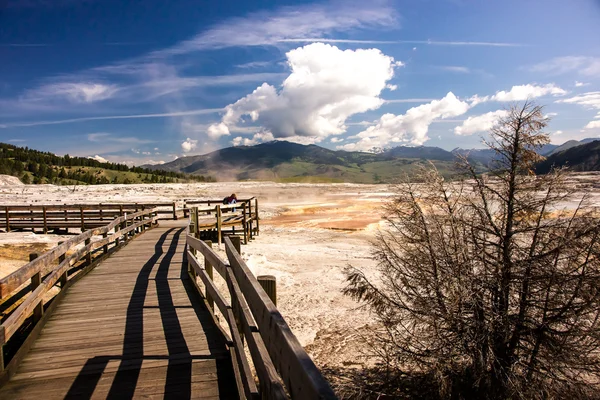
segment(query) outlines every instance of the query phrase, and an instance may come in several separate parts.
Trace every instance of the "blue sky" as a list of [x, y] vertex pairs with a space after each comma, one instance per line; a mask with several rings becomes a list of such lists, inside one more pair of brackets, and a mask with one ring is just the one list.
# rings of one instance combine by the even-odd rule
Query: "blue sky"
[[544, 105], [551, 121], [548, 130], [554, 142], [600, 136], [600, 0], [490, 1], [461, 0], [351, 1], [209, 1], [5, 0], [0, 3], [0, 141], [50, 151], [130, 163], [167, 162], [182, 156], [205, 153], [219, 148], [280, 139], [316, 144], [333, 149], [368, 150], [400, 145], [429, 145], [447, 149], [480, 147], [481, 135], [501, 118], [507, 105], [530, 98]]

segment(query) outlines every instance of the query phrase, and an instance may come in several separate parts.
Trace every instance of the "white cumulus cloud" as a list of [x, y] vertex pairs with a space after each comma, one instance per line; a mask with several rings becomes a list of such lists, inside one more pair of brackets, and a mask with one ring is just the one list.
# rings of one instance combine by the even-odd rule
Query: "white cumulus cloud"
[[496, 110], [498, 111], [489, 112], [481, 115], [468, 117], [461, 125], [454, 128], [454, 133], [458, 135], [471, 135], [475, 133], [482, 132], [486, 132], [498, 123], [501, 118], [505, 117], [509, 113], [505, 110]]
[[356, 135], [351, 139], [360, 139], [356, 142], [337, 147], [346, 150], [364, 150], [368, 151], [375, 148], [384, 148], [405, 143], [420, 145], [428, 140], [427, 134], [430, 124], [436, 119], [441, 119], [458, 116], [468, 112], [469, 104], [459, 99], [450, 91], [444, 98], [412, 108], [402, 115], [384, 114], [377, 123]]
[[109, 162], [108, 160], [104, 158], [99, 155], [95, 155], [92, 157], [87, 157], [89, 158], [97, 161], [103, 163]]
[[541, 86], [537, 85], [528, 84], [524, 85], [513, 86], [510, 91], [498, 91], [495, 95], [491, 96], [490, 100], [501, 101], [522, 101], [543, 96], [550, 94], [556, 96], [565, 94], [568, 92], [553, 84], [549, 84]]
[[193, 140], [189, 138], [187, 138], [186, 141], [185, 141], [181, 143], [181, 147], [183, 152], [189, 152], [194, 150], [195, 149], [196, 149], [198, 141], [197, 140]]
[[584, 128], [587, 129], [600, 128], [600, 120], [592, 120], [594, 121], [590, 121]]
[[566, 103], [577, 104], [589, 109], [599, 110], [598, 114], [594, 118], [594, 120], [589, 122], [583, 129], [587, 129], [600, 128], [600, 121], [596, 120], [596, 119], [600, 118], [600, 91], [596, 91], [594, 92], [589, 92], [585, 93], [565, 99], [559, 100], [556, 102], [562, 103]]
[[334, 46], [321, 43], [315, 43], [289, 51], [286, 55], [291, 74], [286, 78], [279, 90], [273, 86], [265, 83], [246, 96], [232, 104], [228, 105], [220, 123], [211, 125], [208, 130], [216, 136], [226, 134], [234, 125], [251, 120], [254, 125], [259, 125], [263, 130], [271, 132], [274, 138], [284, 138], [299, 141], [306, 141], [309, 137], [311, 142], [317, 142], [328, 136], [346, 132], [346, 120], [352, 115], [379, 108], [385, 102], [379, 97], [394, 75], [394, 67], [402, 65], [376, 49], [341, 50]]
[[232, 140], [233, 146], [238, 146], [242, 145], [246, 146], [250, 146], [265, 142], [275, 140], [271, 132], [266, 131], [264, 132], [259, 132], [254, 135], [251, 139], [249, 138], [237, 137]]

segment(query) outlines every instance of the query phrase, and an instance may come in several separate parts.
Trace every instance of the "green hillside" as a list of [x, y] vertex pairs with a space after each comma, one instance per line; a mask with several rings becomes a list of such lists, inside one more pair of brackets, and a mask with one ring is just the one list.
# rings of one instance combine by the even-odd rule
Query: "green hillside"
[[214, 179], [199, 174], [191, 175], [185, 173], [138, 167], [132, 167], [122, 164], [103, 162], [83, 157], [59, 156], [52, 153], [14, 146], [9, 144], [0, 143], [0, 174], [16, 176], [24, 183], [31, 183], [38, 184], [49, 183], [62, 185], [85, 184], [106, 184], [165, 183], [209, 181]]
[[600, 140], [594, 141], [572, 147], [569, 147], [565, 150], [555, 153], [551, 155], [537, 166], [536, 171], [538, 173], [546, 173], [550, 171], [552, 167], [569, 167], [570, 170], [579, 172], [588, 171], [600, 171]]
[[[379, 183], [394, 182], [406, 174], [411, 174], [416, 170], [417, 166], [430, 161], [448, 178], [457, 174], [455, 163], [456, 158], [451, 152], [435, 147], [400, 147], [377, 154], [361, 152], [334, 151], [314, 145], [304, 145], [282, 141], [274, 141], [253, 146], [228, 147], [205, 155], [183, 157], [159, 167], [167, 170], [192, 174], [205, 173], [215, 177], [220, 181], [251, 180], [271, 180], [283, 182], [334, 182]], [[156, 166], [145, 166], [150, 169]]]

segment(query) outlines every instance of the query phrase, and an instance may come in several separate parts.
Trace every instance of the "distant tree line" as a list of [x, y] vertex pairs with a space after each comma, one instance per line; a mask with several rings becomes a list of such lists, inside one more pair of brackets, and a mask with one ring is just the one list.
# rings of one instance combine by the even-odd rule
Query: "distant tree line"
[[[148, 168], [130, 167], [124, 164], [105, 162], [100, 162], [96, 160], [84, 157], [58, 156], [49, 152], [43, 152], [25, 147], [18, 147], [10, 144], [0, 143], [0, 174], [16, 176], [25, 184], [36, 184], [43, 183], [66, 184], [80, 183], [93, 185], [98, 184], [120, 183], [124, 184], [139, 183], [172, 183], [184, 181], [205, 182], [214, 181], [214, 178], [200, 175], [192, 175], [178, 172], [161, 170], [152, 170]], [[117, 171], [125, 173], [130, 172], [138, 174], [135, 179], [126, 178], [119, 180], [119, 176], [114, 176], [112, 180], [103, 174], [103, 170]], [[94, 171], [88, 168], [96, 168], [103, 169]]]

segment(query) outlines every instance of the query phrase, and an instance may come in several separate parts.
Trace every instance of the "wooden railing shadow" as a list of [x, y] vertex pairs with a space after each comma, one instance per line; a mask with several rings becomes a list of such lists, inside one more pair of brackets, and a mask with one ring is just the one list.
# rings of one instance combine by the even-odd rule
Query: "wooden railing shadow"
[[[188, 248], [189, 273], [199, 292], [204, 294], [208, 304], [213, 304], [213, 312], [219, 311], [228, 326], [233, 365], [238, 389], [248, 399], [266, 398], [271, 399], [336, 399], [335, 395], [328, 383], [298, 341], [274, 304], [247, 266], [240, 255], [240, 237], [225, 237], [224, 241], [228, 262], [223, 261], [212, 249], [210, 245], [188, 234], [187, 239]], [[213, 281], [213, 269], [227, 282], [229, 302], [219, 291]], [[258, 379], [257, 386], [244, 351], [245, 342], [247, 344]], [[202, 263], [197, 255], [203, 255]], [[203, 287], [198, 285], [197, 276]]]
[[[169, 283], [169, 271], [171, 267], [179, 268], [179, 275], [198, 319], [205, 331], [212, 327], [213, 320], [207, 320], [207, 312], [194, 289], [187, 273], [187, 261], [185, 254], [181, 266], [172, 262], [181, 238], [186, 228], [176, 229], [172, 228], [161, 235], [154, 248], [154, 252], [141, 268], [136, 280], [128, 306], [124, 336], [122, 355], [107, 355], [97, 356], [88, 360], [81, 370], [67, 393], [66, 399], [91, 398], [107, 366], [110, 361], [119, 361], [120, 365], [110, 387], [107, 398], [133, 398], [138, 382], [144, 360], [167, 360], [165, 388], [165, 398], [188, 399], [192, 398], [192, 360], [214, 359], [211, 349], [226, 345], [223, 341], [218, 342], [214, 336], [206, 335], [210, 355], [192, 356], [189, 350], [178, 318]], [[160, 317], [167, 347], [167, 355], [152, 355], [144, 354], [144, 317], [145, 301], [148, 293], [150, 279], [155, 281]], [[227, 359], [217, 359], [216, 363], [217, 375], [224, 379], [218, 379], [219, 393], [223, 398], [236, 397], [238, 392], [225, 378], [231, 370], [231, 364], [227, 364]], [[167, 238], [173, 234], [167, 250], [163, 251]], [[157, 266], [155, 277], [151, 279], [151, 273]]]

